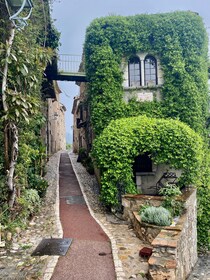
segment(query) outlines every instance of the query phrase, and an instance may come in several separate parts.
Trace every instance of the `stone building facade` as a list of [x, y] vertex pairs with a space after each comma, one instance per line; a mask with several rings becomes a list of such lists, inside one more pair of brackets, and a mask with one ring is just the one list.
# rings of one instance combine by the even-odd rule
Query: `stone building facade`
[[[136, 102], [162, 101], [161, 90], [164, 84], [164, 79], [159, 58], [149, 53], [143, 52], [138, 53], [127, 58], [123, 58], [120, 66], [123, 73], [123, 100], [127, 103], [132, 99], [136, 99]], [[87, 150], [88, 153], [92, 146], [94, 135], [90, 122], [90, 115], [86, 100], [87, 96], [87, 90], [85, 81], [77, 84], [80, 88], [80, 92], [79, 95], [74, 97], [72, 112], [74, 121], [73, 128], [73, 152], [78, 153], [81, 148]], [[161, 177], [165, 173], [173, 173], [176, 178], [180, 177], [181, 173], [181, 170], [174, 170], [173, 167], [164, 164], [160, 165], [155, 165], [151, 160], [147, 154], [136, 158], [133, 166], [136, 185], [138, 191], [145, 194], [156, 194], [156, 186]]]
[[60, 102], [60, 96], [61, 92], [56, 81], [53, 81], [53, 89], [54, 95], [49, 98], [46, 99], [45, 113], [44, 113], [46, 117], [46, 125], [42, 131], [42, 135], [46, 145], [46, 151], [48, 155], [49, 156], [61, 150], [65, 150], [66, 148], [66, 139], [65, 118], [65, 113], [66, 109], [64, 105]]
[[80, 82], [82, 83], [77, 83], [80, 88], [80, 92], [79, 95], [74, 97], [73, 105], [72, 109], [73, 119], [73, 152], [78, 153], [81, 148], [86, 149], [84, 150], [90, 151], [92, 143], [94, 137], [92, 129], [90, 125], [90, 120], [89, 109], [86, 102], [86, 83], [84, 82]]

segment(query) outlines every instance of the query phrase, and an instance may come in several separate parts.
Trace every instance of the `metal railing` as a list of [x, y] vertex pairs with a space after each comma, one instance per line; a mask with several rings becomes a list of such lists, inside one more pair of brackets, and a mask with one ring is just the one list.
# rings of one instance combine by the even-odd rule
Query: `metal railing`
[[83, 71], [80, 71], [80, 67], [82, 60], [82, 56], [80, 55], [61, 54], [60, 54], [58, 54], [57, 57], [58, 60], [57, 61], [58, 72], [61, 73], [78, 73]]

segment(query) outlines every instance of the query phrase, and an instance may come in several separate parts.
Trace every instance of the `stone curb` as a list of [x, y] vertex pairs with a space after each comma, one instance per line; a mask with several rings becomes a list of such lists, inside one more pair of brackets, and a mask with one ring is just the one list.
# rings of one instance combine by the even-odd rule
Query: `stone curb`
[[[60, 220], [60, 213], [59, 208], [60, 204], [59, 197], [59, 168], [60, 156], [62, 152], [58, 152], [57, 164], [57, 168], [56, 173], [57, 173], [56, 182], [56, 194], [54, 207], [55, 221], [55, 232], [57, 233], [55, 237], [58, 238], [62, 238], [63, 236], [63, 231], [62, 226]], [[42, 280], [50, 280], [51, 278], [58, 261], [59, 257], [60, 256], [49, 256], [47, 260], [47, 264], [44, 272]]]
[[78, 177], [77, 171], [75, 167], [71, 157], [71, 153], [68, 153], [72, 166], [73, 169], [79, 184], [84, 198], [87, 205], [89, 211], [91, 215], [94, 219], [101, 227], [105, 233], [106, 233], [110, 240], [111, 244], [112, 251], [115, 269], [116, 276], [116, 280], [124, 280], [125, 274], [123, 268], [122, 263], [118, 256], [118, 250], [116, 244], [116, 242], [112, 235], [105, 226], [95, 215], [89, 204], [88, 200], [85, 193], [84, 188], [79, 176]]

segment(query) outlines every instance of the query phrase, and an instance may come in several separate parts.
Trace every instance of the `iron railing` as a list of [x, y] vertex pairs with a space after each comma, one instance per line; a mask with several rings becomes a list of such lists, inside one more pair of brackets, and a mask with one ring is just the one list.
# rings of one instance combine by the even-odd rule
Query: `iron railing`
[[82, 56], [80, 55], [61, 54], [60, 54], [58, 54], [57, 57], [57, 68], [59, 73], [73, 73], [84, 72], [80, 70], [80, 68], [82, 60]]

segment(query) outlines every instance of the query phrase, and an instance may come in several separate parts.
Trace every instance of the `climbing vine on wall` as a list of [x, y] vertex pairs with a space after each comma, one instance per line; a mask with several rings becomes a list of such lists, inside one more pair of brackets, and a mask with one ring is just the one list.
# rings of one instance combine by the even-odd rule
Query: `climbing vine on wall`
[[[0, 160], [0, 169], [1, 173], [0, 184], [0, 192], [1, 196], [0, 205], [0, 211], [7, 215], [7, 204], [9, 204], [12, 215], [8, 211], [8, 216], [19, 219], [20, 223], [26, 218], [24, 213], [31, 214], [26, 209], [32, 201], [27, 200], [25, 205], [18, 203], [24, 200], [24, 195], [29, 195], [32, 188], [37, 190], [31, 192], [33, 194], [41, 195], [41, 189], [48, 187], [41, 177], [43, 175], [45, 151], [44, 144], [41, 137], [41, 129], [45, 122], [43, 115], [43, 103], [41, 91], [42, 91], [43, 74], [47, 64], [53, 55], [53, 49], [58, 46], [59, 34], [54, 28], [50, 29], [52, 23], [49, 12], [49, 1], [33, 0], [33, 11], [27, 25], [24, 29], [20, 30], [16, 28], [14, 34], [14, 39], [8, 44], [9, 33], [14, 29], [9, 19], [9, 17], [4, 0], [0, 0], [0, 33], [1, 37], [0, 48], [0, 70], [1, 68], [0, 80], [6, 83], [5, 90], [2, 89], [2, 95], [6, 98], [2, 98], [0, 104], [1, 108], [0, 112], [1, 118], [0, 127], [1, 131], [0, 136], [1, 147]], [[8, 64], [7, 75], [2, 74], [6, 64]], [[11, 165], [14, 171], [11, 177], [7, 175], [11, 169]], [[15, 127], [15, 142], [11, 129]], [[10, 55], [6, 55], [9, 48], [11, 50]], [[10, 177], [13, 184], [8, 184]], [[1, 215], [1, 223], [5, 215]], [[31, 173], [35, 178], [31, 178]], [[28, 189], [27, 193], [24, 191]]]
[[152, 54], [158, 57], [164, 74], [164, 85], [162, 89], [163, 101], [161, 105], [163, 116], [178, 119], [186, 123], [197, 132], [203, 133], [207, 112], [207, 95], [208, 91], [207, 84], [207, 35], [201, 18], [196, 14], [192, 12], [177, 12], [171, 13], [152, 15], [138, 15], [129, 17], [113, 16], [95, 19], [88, 28], [86, 34], [85, 49], [86, 73], [90, 82], [88, 90], [91, 110], [91, 118], [93, 127], [96, 134], [98, 136], [111, 120], [127, 115], [128, 108], [131, 115], [136, 115], [136, 105], [134, 105], [134, 111], [131, 110], [131, 105], [126, 106], [122, 99], [123, 94], [122, 81], [123, 77], [120, 67], [123, 58], [142, 51]]
[[[207, 79], [208, 59], [207, 55], [208, 51], [207, 36], [201, 17], [197, 14], [189, 11], [152, 15], [139, 15], [127, 17], [117, 16], [111, 16], [95, 19], [87, 29], [84, 49], [85, 55], [86, 74], [89, 81], [88, 88], [88, 99], [91, 116], [91, 121], [96, 137], [93, 153], [102, 172], [102, 198], [106, 203], [111, 205], [116, 203], [117, 189], [117, 182], [125, 184], [126, 192], [136, 192], [132, 178], [132, 163], [133, 157], [146, 151], [151, 153], [151, 157], [157, 162], [165, 161], [185, 170], [185, 175], [182, 183], [198, 182], [202, 187], [198, 190], [200, 208], [198, 219], [199, 244], [205, 244], [208, 248], [209, 244], [209, 211], [206, 202], [210, 194], [209, 189], [202, 181], [207, 181], [210, 172], [205, 160], [203, 158], [203, 168], [208, 171], [199, 175], [198, 171], [201, 161], [201, 139], [193, 131], [179, 123], [171, 120], [176, 119], [186, 124], [203, 137], [204, 141], [207, 133], [206, 122], [208, 115], [208, 88]], [[151, 54], [158, 58], [163, 72], [164, 83], [161, 89], [162, 102], [137, 102], [133, 99], [126, 104], [123, 100], [123, 74], [121, 70], [122, 59], [127, 59], [132, 55], [140, 52]], [[152, 133], [145, 134], [138, 126], [132, 132], [132, 119], [113, 121], [124, 117], [128, 117], [143, 115], [149, 117], [170, 119], [167, 128], [162, 127], [166, 124], [161, 120], [159, 124], [162, 130], [158, 130], [156, 125], [157, 136], [155, 140]], [[162, 137], [163, 147], [168, 142], [174, 150], [161, 149], [158, 145], [158, 137]], [[143, 128], [147, 131], [156, 121], [152, 119], [147, 119], [148, 123]], [[170, 122], [174, 140], [168, 135], [168, 126]], [[173, 162], [169, 159], [170, 155], [165, 153], [177, 154]], [[182, 127], [186, 140], [180, 135], [180, 127]], [[180, 146], [180, 139], [185, 143], [186, 148]], [[153, 149], [152, 140], [157, 150], [156, 154]], [[174, 139], [177, 131], [178, 143]], [[205, 147], [205, 154], [209, 153], [209, 149]], [[145, 147], [147, 141], [151, 146]], [[140, 141], [142, 135], [144, 135], [144, 140]], [[142, 123], [137, 123], [140, 128]], [[128, 130], [131, 134], [127, 137]], [[199, 180], [203, 174], [203, 180]], [[146, 121], [145, 117], [141, 121]], [[195, 141], [194, 145], [191, 140]]]

